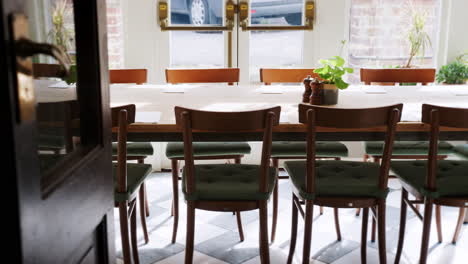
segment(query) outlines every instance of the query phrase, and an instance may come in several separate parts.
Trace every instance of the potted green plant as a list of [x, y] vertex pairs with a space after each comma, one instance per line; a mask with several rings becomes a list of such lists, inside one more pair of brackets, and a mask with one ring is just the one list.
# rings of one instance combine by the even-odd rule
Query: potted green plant
[[456, 60], [446, 65], [442, 66], [438, 73], [437, 72], [436, 78], [437, 82], [445, 84], [464, 84], [467, 82], [468, 78], [468, 65], [465, 64], [459, 59]]
[[339, 89], [345, 89], [350, 85], [344, 81], [342, 77], [347, 73], [353, 73], [353, 68], [344, 67], [345, 61], [342, 57], [338, 56], [333, 57], [328, 59], [322, 59], [318, 62], [323, 66], [314, 70], [323, 81], [323, 103], [326, 105], [330, 105], [337, 104], [338, 100], [338, 93]]
[[[52, 27], [48, 34], [50, 41], [64, 51], [68, 56], [68, 60], [73, 64], [76, 62], [74, 56], [70, 56], [73, 49], [74, 51], [74, 42], [73, 37], [74, 33], [72, 29], [67, 28], [66, 23], [67, 17], [71, 16], [71, 9], [66, 0], [60, 0], [56, 2], [51, 11]], [[70, 65], [70, 72], [68, 76], [61, 78], [69, 85], [76, 83], [76, 65]]]
[[67, 5], [67, 0], [58, 0], [55, 4], [51, 11], [52, 27], [49, 32], [48, 36], [52, 43], [56, 45], [61, 48], [64, 52], [68, 54], [73, 45], [73, 30], [66, 28], [66, 17], [70, 15], [71, 11], [70, 6]]
[[427, 14], [421, 11], [417, 11], [413, 9], [411, 12], [411, 25], [407, 33], [407, 39], [410, 45], [410, 51], [408, 60], [403, 68], [411, 68], [413, 60], [416, 56], [421, 56], [422, 60], [424, 58], [425, 52], [428, 47], [432, 47], [431, 39], [425, 28]]

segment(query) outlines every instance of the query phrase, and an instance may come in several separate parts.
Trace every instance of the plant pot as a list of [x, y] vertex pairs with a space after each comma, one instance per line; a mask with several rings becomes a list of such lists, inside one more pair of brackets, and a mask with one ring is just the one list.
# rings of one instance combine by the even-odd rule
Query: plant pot
[[338, 97], [339, 89], [333, 84], [324, 84], [323, 89], [323, 105], [336, 105], [338, 102]]

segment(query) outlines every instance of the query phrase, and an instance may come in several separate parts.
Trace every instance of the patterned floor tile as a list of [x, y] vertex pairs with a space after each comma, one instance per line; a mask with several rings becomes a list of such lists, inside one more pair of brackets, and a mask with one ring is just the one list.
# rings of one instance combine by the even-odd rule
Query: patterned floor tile
[[[236, 217], [229, 212], [213, 212], [196, 210], [196, 219], [194, 263], [223, 264], [251, 264], [260, 263], [258, 243], [258, 210], [242, 213], [245, 241], [240, 243], [237, 228]], [[153, 173], [146, 182], [151, 215], [146, 219], [150, 236], [150, 243], [144, 244], [140, 222], [138, 218], [138, 235], [140, 259], [141, 264], [174, 264], [183, 263], [185, 252], [186, 205], [180, 192], [180, 214], [177, 244], [171, 244], [173, 218], [170, 215], [172, 200], [172, 182], [170, 173]], [[332, 208], [324, 208], [324, 214], [319, 216], [319, 206], [314, 208], [314, 217], [311, 254], [312, 258], [311, 263], [328, 264], [360, 263], [360, 244], [362, 216], [355, 216], [355, 209], [339, 209], [339, 219], [343, 241], [336, 240], [333, 212]], [[457, 245], [450, 244], [458, 214], [458, 209], [443, 207], [442, 214], [444, 243], [437, 243], [435, 224], [432, 225], [431, 233], [429, 263], [439, 263], [458, 264], [465, 263], [468, 258], [468, 225], [464, 225]], [[279, 182], [279, 215], [276, 240], [270, 247], [270, 259], [273, 264], [286, 263], [289, 250], [291, 225], [291, 186], [287, 179]], [[387, 255], [389, 263], [392, 263], [396, 247], [398, 234], [401, 187], [396, 179], [391, 179], [389, 183], [391, 191], [387, 197], [386, 224]], [[418, 263], [422, 225], [412, 212], [408, 211], [407, 229], [402, 259], [403, 264]], [[303, 240], [303, 221], [299, 218], [297, 244], [294, 256], [294, 263], [301, 263]], [[122, 264], [118, 210], [115, 210], [115, 230], [117, 257], [116, 263]], [[367, 256], [369, 264], [379, 263], [378, 258], [377, 243], [370, 243], [370, 220]], [[270, 199], [268, 210], [268, 224], [271, 229], [272, 203]], [[284, 171], [280, 175], [287, 175]]]

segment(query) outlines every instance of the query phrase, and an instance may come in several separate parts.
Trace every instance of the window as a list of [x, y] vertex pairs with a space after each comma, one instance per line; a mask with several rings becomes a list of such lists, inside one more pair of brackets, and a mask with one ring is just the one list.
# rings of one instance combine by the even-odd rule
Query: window
[[[351, 0], [351, 7], [349, 29], [349, 60], [350, 66], [355, 68], [368, 67], [393, 67], [405, 65], [409, 57], [410, 47], [408, 40], [408, 31], [411, 27], [412, 21], [412, 14], [416, 13], [421, 15], [425, 20], [424, 30], [428, 33], [432, 45], [426, 49], [424, 55], [419, 55], [413, 61], [412, 65], [416, 65], [420, 67], [432, 67], [436, 64], [434, 56], [436, 48], [438, 23], [440, 0], [395, 0], [391, 1], [377, 0]], [[350, 77], [349, 81], [356, 83], [360, 81], [358, 73]]]
[[[42, 24], [38, 23], [31, 28], [31, 35], [34, 40], [41, 42], [56, 43], [53, 39], [51, 32], [53, 31], [53, 24], [51, 19], [53, 10], [58, 4], [65, 3], [67, 11], [64, 14], [64, 25], [70, 37], [67, 50], [70, 56], [73, 58], [75, 54], [74, 35], [74, 22], [72, 8], [72, 0], [39, 0], [28, 6], [30, 13], [32, 17], [31, 20], [42, 21]], [[120, 68], [123, 66], [124, 50], [123, 42], [122, 9], [121, 0], [106, 0], [107, 8], [107, 25], [109, 68]], [[47, 57], [41, 56], [40, 61], [46, 63], [53, 63], [53, 60]]]

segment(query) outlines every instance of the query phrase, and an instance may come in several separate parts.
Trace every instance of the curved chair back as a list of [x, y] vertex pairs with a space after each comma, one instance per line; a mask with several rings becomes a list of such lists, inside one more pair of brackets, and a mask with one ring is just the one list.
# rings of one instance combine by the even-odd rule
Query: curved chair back
[[239, 68], [219, 68], [215, 69], [166, 69], [166, 82], [171, 84], [190, 83], [228, 83], [231, 85], [236, 82], [239, 82], [239, 76], [240, 72]]
[[33, 66], [33, 75], [35, 78], [46, 77], [60, 77], [64, 76], [64, 70], [62, 66], [58, 64], [52, 64], [34, 63]]
[[260, 68], [260, 79], [265, 85], [269, 85], [272, 83], [300, 83], [309, 75], [315, 78], [319, 78], [318, 74], [314, 73], [314, 69], [274, 69]]
[[361, 82], [364, 82], [367, 86], [374, 82], [385, 83], [422, 83], [422, 85], [426, 85], [429, 83], [433, 83], [435, 79], [435, 74], [436, 70], [433, 68], [415, 68], [389, 69], [370, 69], [360, 68], [360, 76]]
[[118, 172], [117, 175], [118, 188], [118, 192], [127, 192], [127, 143], [128, 125], [135, 122], [135, 115], [136, 109], [135, 105], [131, 104], [127, 105], [116, 107], [111, 108], [111, 113], [112, 127], [118, 127], [118, 132], [117, 136], [118, 138], [117, 161], [118, 163], [117, 168]]
[[259, 110], [240, 112], [215, 112], [195, 110], [181, 107], [175, 107], [176, 123], [183, 131], [185, 166], [187, 179], [186, 184], [186, 189], [188, 194], [192, 193], [195, 189], [193, 146], [192, 148], [193, 139], [193, 132], [199, 131], [210, 132], [253, 133], [263, 132], [263, 140], [261, 166], [260, 181], [260, 192], [267, 192], [268, 188], [267, 175], [269, 167], [269, 162], [271, 150], [272, 134], [272, 130], [273, 126], [277, 126], [279, 122], [281, 108], [279, 106], [271, 108]]
[[426, 188], [430, 190], [436, 190], [437, 162], [437, 155], [439, 139], [439, 131], [441, 126], [456, 128], [468, 128], [468, 108], [460, 108], [446, 107], [426, 104], [422, 104], [422, 122], [430, 125], [430, 145], [429, 150], [428, 171], [427, 169], [428, 174], [426, 178]]
[[112, 69], [114, 70], [109, 70], [109, 75], [110, 83], [131, 83], [142, 84], [147, 82], [147, 69]]
[[350, 109], [331, 108], [305, 104], [299, 104], [299, 122], [307, 125], [307, 171], [306, 184], [307, 192], [315, 193], [315, 157], [316, 127], [344, 128], [357, 128], [386, 127], [385, 146], [380, 170], [379, 187], [383, 190], [387, 188], [388, 174], [390, 165], [390, 161], [395, 135], [396, 125], [400, 118], [403, 105], [399, 104], [382, 107], [372, 108]]

